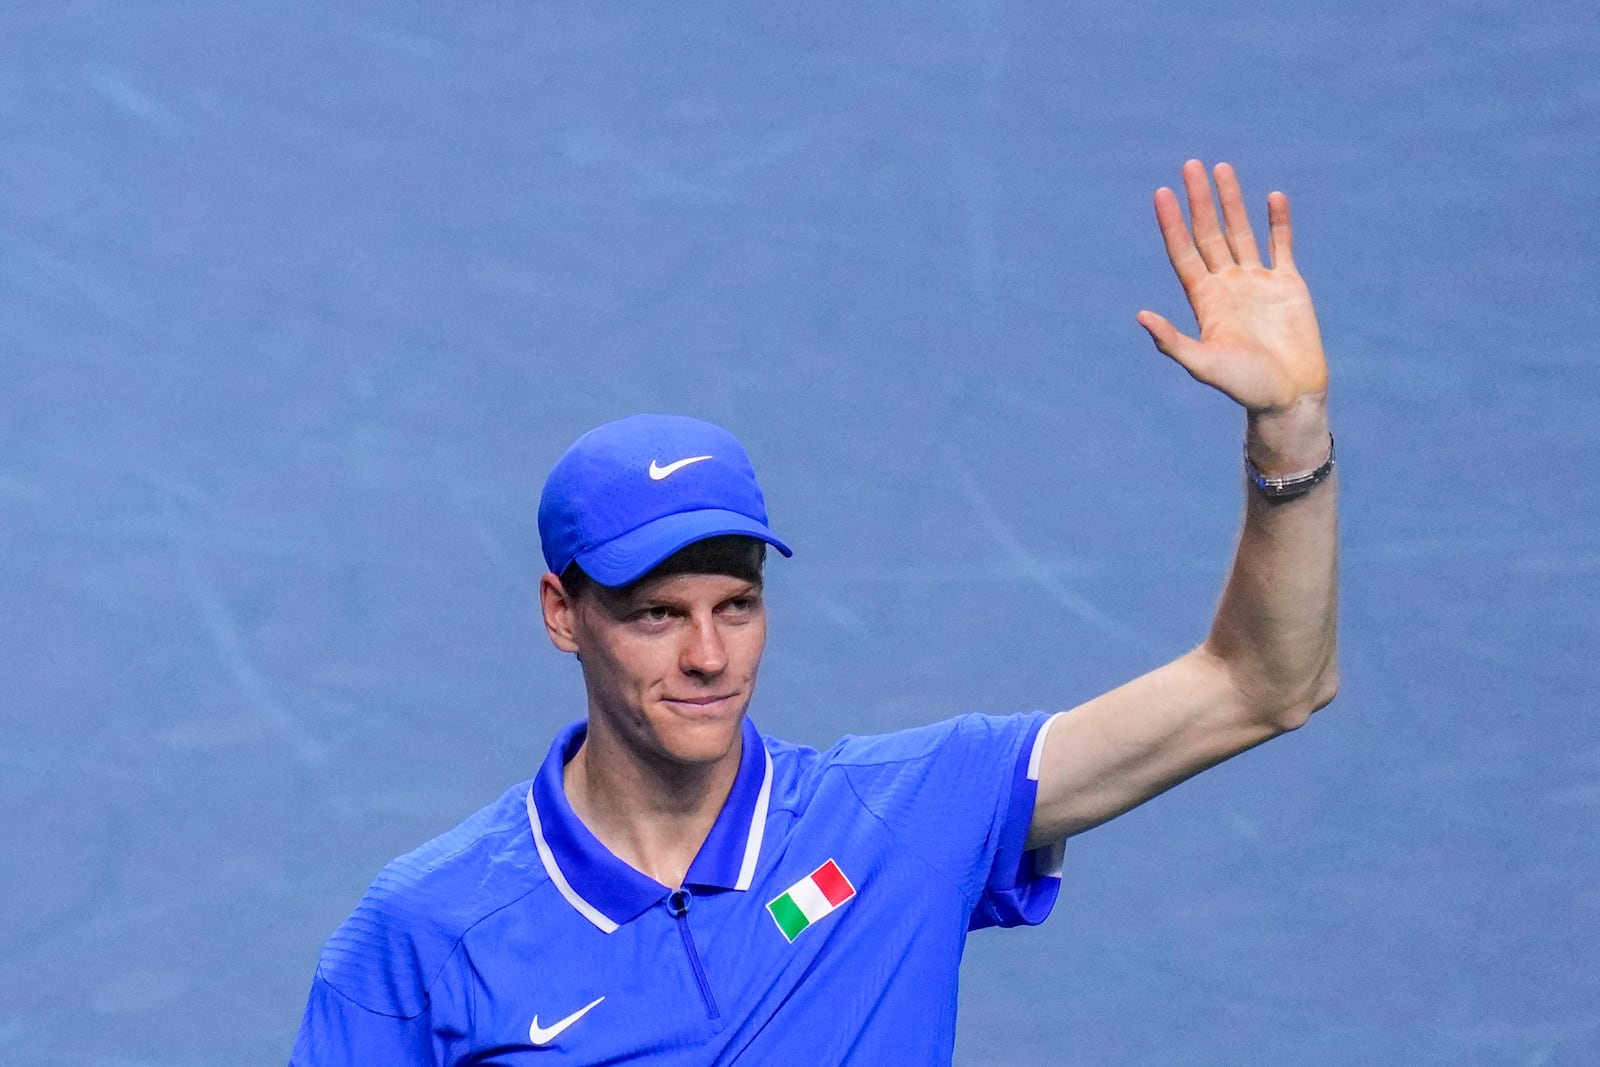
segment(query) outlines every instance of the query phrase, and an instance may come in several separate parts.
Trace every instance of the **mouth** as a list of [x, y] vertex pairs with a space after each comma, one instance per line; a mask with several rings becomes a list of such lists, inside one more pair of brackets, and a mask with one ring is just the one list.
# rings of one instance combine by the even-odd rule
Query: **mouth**
[[724, 713], [737, 705], [738, 693], [701, 695], [671, 698], [663, 698], [662, 702], [691, 717], [710, 717]]

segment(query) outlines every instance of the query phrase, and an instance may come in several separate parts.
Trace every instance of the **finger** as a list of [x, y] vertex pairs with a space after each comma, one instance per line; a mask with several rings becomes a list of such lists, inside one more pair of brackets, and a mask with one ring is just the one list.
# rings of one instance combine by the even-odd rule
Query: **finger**
[[1292, 250], [1292, 233], [1289, 200], [1283, 192], [1271, 192], [1268, 198], [1269, 238], [1273, 268], [1294, 271], [1295, 267]]
[[1157, 190], [1154, 201], [1157, 219], [1169, 259], [1181, 283], [1187, 289], [1209, 272], [1196, 248], [1175, 193], [1169, 188], [1163, 187]]
[[1242, 266], [1252, 267], [1261, 265], [1260, 253], [1249, 219], [1240, 184], [1232, 165], [1220, 162], [1214, 170], [1218, 195], [1225, 227], [1224, 236], [1235, 261]]
[[1189, 206], [1190, 221], [1196, 247], [1207, 267], [1214, 272], [1234, 263], [1233, 255], [1223, 235], [1212, 199], [1210, 182], [1203, 164], [1192, 159], [1184, 164], [1183, 175]]

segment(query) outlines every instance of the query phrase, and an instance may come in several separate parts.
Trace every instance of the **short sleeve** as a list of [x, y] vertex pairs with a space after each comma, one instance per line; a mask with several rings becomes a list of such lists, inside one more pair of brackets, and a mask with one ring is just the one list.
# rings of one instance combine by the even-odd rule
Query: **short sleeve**
[[358, 1064], [383, 1064], [398, 1067], [436, 1064], [427, 1011], [410, 1018], [381, 1014], [360, 1006], [339, 992], [319, 974], [314, 980], [301, 1026], [290, 1060], [290, 1067], [347, 1067]]
[[899, 841], [959, 888], [970, 902], [970, 928], [1042, 923], [1052, 909], [1060, 888], [1060, 848], [1025, 849], [1037, 790], [1037, 754], [1051, 717], [1041, 712], [1016, 716], [969, 715], [917, 729], [878, 737], [848, 738], [829, 755], [844, 770], [863, 803]]
[[1037, 925], [1050, 915], [1060, 891], [1064, 842], [1055, 842], [1030, 850], [1026, 848], [1036, 802], [1040, 763], [1045, 737], [1057, 716], [1039, 718], [1029, 728], [1012, 766], [1011, 790], [997, 836], [997, 846], [982, 896], [969, 924], [971, 929], [995, 926]]

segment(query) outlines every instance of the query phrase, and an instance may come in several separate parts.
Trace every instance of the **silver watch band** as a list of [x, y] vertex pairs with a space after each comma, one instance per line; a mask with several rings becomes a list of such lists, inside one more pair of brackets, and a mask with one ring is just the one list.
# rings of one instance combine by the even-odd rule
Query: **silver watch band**
[[1316, 468], [1282, 476], [1270, 476], [1263, 473], [1252, 461], [1246, 448], [1244, 452], [1244, 462], [1247, 474], [1258, 491], [1267, 498], [1274, 500], [1290, 499], [1302, 495], [1327, 478], [1333, 471], [1335, 464], [1334, 437], [1330, 432], [1328, 455], [1324, 462]]

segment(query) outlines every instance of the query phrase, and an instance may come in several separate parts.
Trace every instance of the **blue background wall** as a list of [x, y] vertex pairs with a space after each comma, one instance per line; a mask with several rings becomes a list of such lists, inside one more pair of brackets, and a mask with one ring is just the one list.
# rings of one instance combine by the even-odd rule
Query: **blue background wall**
[[1600, 612], [1596, 442], [1600, 16], [1582, 2], [1303, 3], [881, 3], [630, 5], [78, 2], [0, 9], [0, 900], [0, 1061], [25, 1065], [273, 1064], [285, 1061], [319, 947], [380, 866], [530, 774], [555, 729], [581, 711], [579, 679], [537, 626], [534, 504], [545, 470], [579, 431], [634, 410], [677, 410], [727, 423], [749, 444], [795, 558], [772, 566], [773, 641], [754, 714], [765, 729], [816, 744], [967, 711], [1067, 707], [1186, 649], [1203, 635], [1239, 513], [1238, 415], [1152, 351], [1133, 313], [1184, 310], [1150, 218], [1149, 194], [1192, 155], [1236, 162], [1258, 214], [1269, 187], [1294, 196], [1300, 264], [1316, 292], [1331, 354], [1346, 506], [1344, 694], [1310, 725], [1071, 843], [1063, 905], [1041, 930], [975, 937], [965, 969], [959, 1064], [1592, 1064], [1600, 1061]]

